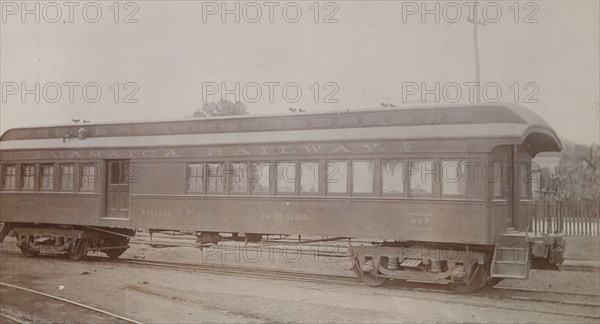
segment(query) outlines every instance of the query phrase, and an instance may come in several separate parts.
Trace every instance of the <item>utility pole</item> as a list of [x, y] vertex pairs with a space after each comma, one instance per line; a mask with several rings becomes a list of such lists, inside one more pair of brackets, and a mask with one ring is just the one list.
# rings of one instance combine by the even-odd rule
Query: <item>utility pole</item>
[[481, 102], [480, 74], [480, 62], [478, 42], [478, 25], [485, 26], [487, 24], [483, 21], [479, 21], [478, 16], [478, 6], [479, 4], [477, 0], [476, 0], [473, 7], [472, 17], [468, 17], [467, 21], [473, 24], [473, 35], [474, 47], [475, 69], [475, 77], [476, 87], [475, 85], [476, 96], [475, 98], [477, 103]]

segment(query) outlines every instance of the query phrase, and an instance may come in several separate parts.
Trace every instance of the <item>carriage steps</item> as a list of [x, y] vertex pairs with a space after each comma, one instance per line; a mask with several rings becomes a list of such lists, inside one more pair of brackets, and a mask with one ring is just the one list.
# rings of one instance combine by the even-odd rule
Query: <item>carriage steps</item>
[[529, 246], [526, 236], [506, 234], [501, 236], [500, 242], [496, 245], [490, 273], [491, 277], [500, 278], [504, 278], [527, 279], [531, 265]]

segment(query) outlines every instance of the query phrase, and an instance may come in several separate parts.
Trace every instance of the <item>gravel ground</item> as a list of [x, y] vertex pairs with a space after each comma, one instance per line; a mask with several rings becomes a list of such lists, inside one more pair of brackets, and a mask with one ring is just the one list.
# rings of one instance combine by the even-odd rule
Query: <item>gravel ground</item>
[[[91, 305], [125, 316], [148, 323], [197, 323], [202, 322], [225, 323], [255, 322], [300, 323], [328, 322], [333, 323], [389, 323], [412, 322], [520, 322], [555, 323], [595, 322], [591, 317], [600, 315], [593, 310], [541, 303], [507, 301], [484, 297], [437, 294], [389, 289], [378, 289], [362, 286], [352, 286], [226, 276], [173, 270], [160, 270], [118, 263], [90, 262], [73, 262], [58, 258], [23, 259], [16, 257], [7, 257], [0, 264], [0, 280], [36, 289]], [[50, 317], [47, 321], [63, 321], [62, 317]], [[2, 295], [2, 300], [11, 296]]]
[[[96, 262], [71, 262], [59, 257], [47, 257], [26, 259], [14, 254], [0, 256], [0, 280], [13, 283], [70, 298], [145, 322], [158, 323], [185, 323], [294, 322], [298, 323], [319, 322], [347, 323], [452, 322], [524, 322], [553, 323], [594, 322], [593, 316], [600, 318], [600, 309], [582, 309], [553, 304], [507, 301], [475, 296], [440, 295], [384, 288], [376, 288], [236, 277], [171, 270], [156, 270], [121, 264], [104, 264]], [[202, 250], [194, 247], [154, 247], [144, 244], [132, 244], [125, 256], [139, 259], [197, 263], [215, 263], [352, 276], [349, 258], [319, 256], [309, 251], [332, 251], [329, 245], [311, 249], [305, 254], [299, 254], [298, 249], [293, 246], [285, 250], [272, 250], [254, 245], [242, 249], [243, 243], [230, 242]], [[600, 276], [598, 272], [554, 271], [531, 270], [530, 280], [505, 280], [499, 286], [554, 291], [560, 299], [560, 292], [600, 293]], [[578, 245], [582, 248], [593, 250], [594, 245], [582, 239], [568, 246]], [[0, 306], [6, 308], [8, 304], [1, 300], [13, 297], [0, 290]], [[5, 250], [14, 250], [12, 239], [7, 239], [2, 246]], [[167, 239], [162, 236], [162, 240], [190, 243], [181, 237]], [[53, 321], [65, 321], [61, 316]]]

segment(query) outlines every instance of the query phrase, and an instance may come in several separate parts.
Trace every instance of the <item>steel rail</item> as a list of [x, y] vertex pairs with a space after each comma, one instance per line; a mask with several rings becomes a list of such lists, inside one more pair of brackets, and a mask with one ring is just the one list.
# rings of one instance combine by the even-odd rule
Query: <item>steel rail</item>
[[43, 296], [77, 306], [91, 310], [112, 317], [131, 323], [141, 324], [143, 323], [123, 316], [122, 316], [87, 305], [64, 298], [52, 295], [42, 292], [27, 288], [3, 282], [0, 282], [0, 286], [3, 286], [28, 292]]

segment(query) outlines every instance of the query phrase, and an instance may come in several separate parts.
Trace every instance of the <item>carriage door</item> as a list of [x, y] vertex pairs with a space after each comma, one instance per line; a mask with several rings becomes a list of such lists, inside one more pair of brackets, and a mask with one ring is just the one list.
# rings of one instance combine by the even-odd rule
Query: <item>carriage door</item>
[[106, 208], [107, 212], [107, 217], [114, 218], [129, 218], [129, 175], [131, 171], [131, 165], [129, 160], [113, 160], [108, 162], [107, 200], [107, 204]]
[[515, 202], [514, 199], [514, 190], [513, 175], [513, 171], [511, 167], [513, 158], [512, 147], [508, 146], [498, 146], [492, 151], [491, 158], [494, 165], [493, 171], [488, 178], [493, 180], [493, 186], [492, 195], [494, 211], [494, 222], [499, 226], [501, 231], [514, 229], [513, 215]]

